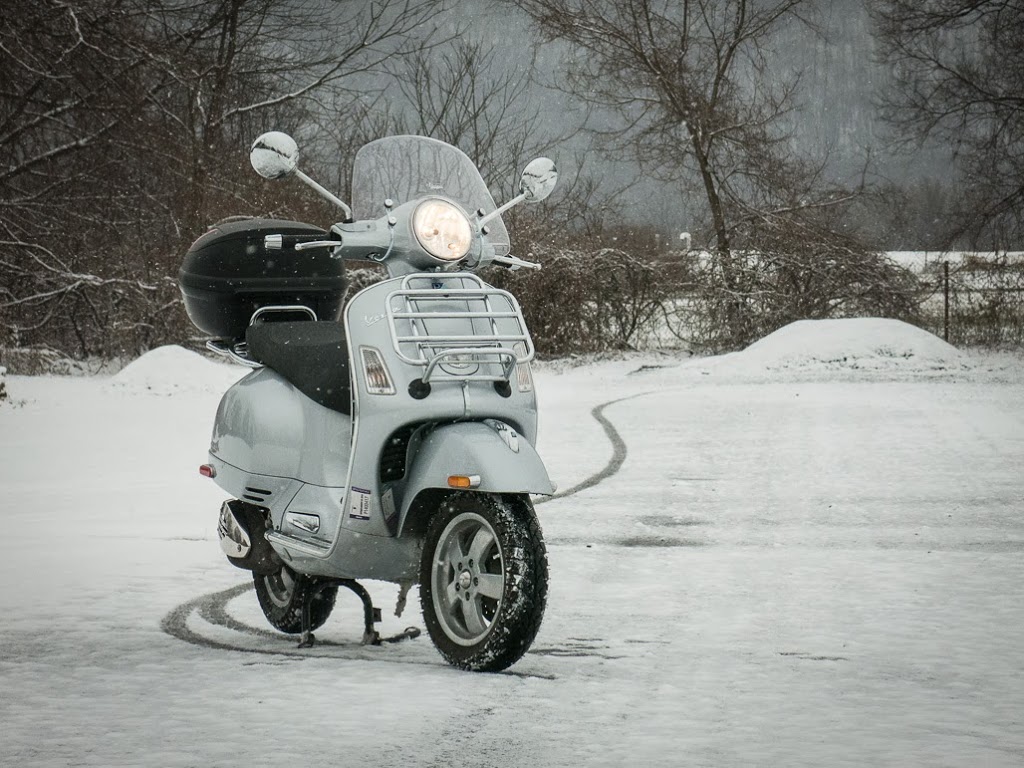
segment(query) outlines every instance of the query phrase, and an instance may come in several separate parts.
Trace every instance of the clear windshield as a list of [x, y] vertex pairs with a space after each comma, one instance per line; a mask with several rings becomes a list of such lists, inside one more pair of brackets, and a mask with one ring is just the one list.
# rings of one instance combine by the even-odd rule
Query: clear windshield
[[[478, 208], [490, 213], [496, 206], [480, 174], [472, 160], [460, 150], [439, 140], [418, 136], [395, 136], [376, 140], [362, 147], [356, 155], [353, 167], [352, 208], [355, 219], [377, 218], [384, 214], [383, 200], [390, 198], [397, 205], [426, 196], [441, 196], [459, 203], [471, 217]], [[508, 233], [500, 217], [488, 222], [489, 234], [486, 239], [494, 246], [497, 255], [507, 255], [510, 250]]]

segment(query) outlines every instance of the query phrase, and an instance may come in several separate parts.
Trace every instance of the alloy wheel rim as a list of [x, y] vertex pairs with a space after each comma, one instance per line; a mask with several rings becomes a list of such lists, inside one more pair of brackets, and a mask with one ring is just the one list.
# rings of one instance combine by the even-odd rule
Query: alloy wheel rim
[[466, 512], [453, 517], [443, 531], [434, 550], [434, 565], [431, 575], [431, 592], [434, 611], [442, 630], [451, 641], [462, 646], [472, 646], [483, 640], [490, 631], [501, 607], [504, 589], [504, 559], [496, 533], [488, 521], [476, 513]]
[[293, 595], [295, 587], [295, 579], [293, 573], [285, 565], [277, 573], [266, 576], [265, 579], [268, 594], [272, 602], [277, 606], [282, 608], [286, 608], [290, 605]]

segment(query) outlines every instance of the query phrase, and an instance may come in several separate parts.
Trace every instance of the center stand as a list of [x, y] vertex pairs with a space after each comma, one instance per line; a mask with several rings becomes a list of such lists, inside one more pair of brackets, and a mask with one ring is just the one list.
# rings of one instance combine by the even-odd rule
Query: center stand
[[373, 605], [371, 597], [363, 585], [353, 579], [317, 577], [314, 589], [308, 591], [302, 605], [301, 620], [302, 629], [298, 648], [309, 648], [315, 645], [316, 640], [311, 627], [311, 605], [320, 595], [324, 588], [333, 586], [344, 587], [355, 593], [362, 600], [364, 612], [364, 631], [362, 645], [380, 645], [384, 643], [394, 643], [418, 637], [422, 632], [416, 627], [408, 627], [398, 635], [382, 637], [373, 625], [382, 621], [381, 610]]

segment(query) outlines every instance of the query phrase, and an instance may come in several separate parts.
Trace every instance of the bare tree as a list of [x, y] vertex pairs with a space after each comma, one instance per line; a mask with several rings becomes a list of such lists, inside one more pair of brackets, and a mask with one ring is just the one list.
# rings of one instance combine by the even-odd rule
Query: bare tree
[[519, 173], [528, 161], [542, 154], [556, 154], [561, 175], [556, 195], [543, 206], [522, 206], [511, 209], [503, 217], [516, 245], [543, 252], [543, 248], [564, 248], [569, 240], [596, 237], [615, 209], [614, 203], [633, 182], [600, 183], [585, 152], [577, 152], [570, 156], [560, 156], [557, 150], [574, 128], [567, 128], [558, 136], [543, 127], [536, 101], [535, 58], [519, 70], [505, 67], [496, 50], [462, 36], [450, 44], [427, 49], [404, 60], [394, 71], [396, 82], [409, 109], [396, 115], [394, 129], [438, 138], [459, 147], [474, 160], [499, 203], [518, 193]]
[[543, 39], [566, 41], [573, 47], [568, 82], [572, 94], [619, 117], [616, 123], [602, 132], [607, 146], [632, 156], [648, 174], [702, 189], [708, 218], [707, 241], [714, 260], [705, 277], [715, 280], [726, 331], [716, 342], [732, 347], [750, 340], [762, 327], [751, 320], [758, 303], [745, 294], [744, 266], [749, 252], [788, 241], [777, 233], [802, 228], [805, 234], [829, 238], [833, 229], [809, 225], [823, 210], [845, 206], [856, 194], [825, 182], [826, 157], [813, 162], [797, 156], [787, 129], [797, 105], [798, 72], [788, 76], [774, 67], [772, 49], [782, 28], [794, 24], [814, 31], [806, 14], [814, 7], [808, 0], [683, 0], [677, 3], [666, 0], [510, 0], [533, 19]]
[[293, 5], [265, 0], [222, 0], [212, 3], [180, 3], [163, 0], [12, 0], [0, 17], [0, 61], [5, 77], [0, 89], [0, 149], [8, 159], [0, 174], [0, 344], [48, 343], [82, 355], [134, 351], [180, 333], [185, 326], [173, 277], [185, 247], [205, 226], [226, 214], [266, 211], [265, 190], [246, 167], [245, 150], [253, 136], [269, 127], [298, 130], [326, 93], [360, 89], [365, 73], [378, 71], [384, 62], [430, 44], [433, 18], [442, 0], [380, 0], [343, 4], [322, 0]]
[[[146, 67], [146, 57], [131, 44], [132, 9], [125, 4], [30, 2], [16, 0], [0, 18], [0, 58], [5, 76], [0, 95], [0, 147], [8, 160], [0, 175], [0, 320], [15, 344], [56, 320], [64, 334], [76, 336], [82, 352], [89, 350], [89, 326], [106, 320], [96, 299], [99, 292], [118, 302], [157, 290], [152, 281], [126, 276], [117, 269], [98, 275], [83, 252], [91, 235], [124, 222], [117, 186], [111, 183], [117, 176], [116, 133], [137, 115], [126, 95], [134, 89]], [[94, 240], [93, 248], [110, 248], [112, 236]]]
[[565, 40], [577, 48], [569, 74], [574, 95], [617, 113], [621, 122], [609, 130], [619, 148], [627, 148], [647, 170], [662, 177], [679, 179], [686, 170], [695, 170], [702, 184], [712, 223], [712, 234], [717, 250], [727, 255], [731, 246], [728, 205], [752, 184], [759, 184], [772, 164], [784, 164], [771, 150], [785, 143], [787, 137], [778, 128], [778, 120], [792, 105], [793, 85], [773, 89], [762, 76], [767, 65], [764, 46], [779, 25], [794, 19], [804, 0], [790, 0], [768, 5], [744, 1], [688, 0], [678, 4], [655, 0], [628, 0], [624, 2], [582, 2], [578, 0], [516, 0], [516, 4], [533, 18], [544, 38]]
[[920, 144], [932, 139], [952, 147], [958, 157], [967, 205], [955, 223], [953, 238], [964, 237], [971, 243], [997, 248], [1024, 243], [1024, 47], [1024, 4], [1018, 0], [875, 0], [872, 4], [875, 31], [884, 61], [893, 67], [894, 87], [882, 96], [885, 116], [911, 141]]
[[409, 132], [439, 139], [458, 147], [474, 160], [492, 191], [511, 191], [514, 175], [538, 148], [539, 119], [538, 108], [529, 101], [529, 69], [522, 73], [502, 66], [494, 49], [487, 49], [480, 43], [463, 37], [446, 46], [423, 51], [407, 58], [394, 71], [396, 84], [409, 108], [401, 124]]
[[[205, 209], [205, 195], [217, 192], [217, 176], [210, 173], [210, 166], [223, 173], [224, 148], [244, 148], [255, 136], [254, 129], [271, 117], [280, 128], [295, 130], [309, 120], [317, 98], [329, 93], [333, 100], [346, 93], [353, 99], [362, 95], [369, 73], [378, 72], [386, 61], [408, 55], [431, 43], [431, 20], [440, 5], [439, 0], [389, 0], [341, 4], [324, 0], [295, 5], [263, 0], [225, 0], [204, 5], [198, 19], [195, 6], [172, 6], [161, 15], [156, 35], [169, 45], [183, 35], [196, 41], [192, 47], [202, 49], [202, 56], [180, 49], [167, 71], [183, 85], [175, 91], [180, 106], [168, 113], [164, 99], [152, 98], [150, 108], [163, 112], [174, 135], [189, 139], [188, 173], [194, 209]], [[244, 157], [243, 153], [234, 151], [232, 157]]]

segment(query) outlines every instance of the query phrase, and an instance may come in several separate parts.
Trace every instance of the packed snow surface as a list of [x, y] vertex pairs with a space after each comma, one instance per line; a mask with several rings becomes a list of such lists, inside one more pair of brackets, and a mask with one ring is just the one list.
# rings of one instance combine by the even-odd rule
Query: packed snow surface
[[[537, 504], [549, 551], [550, 591], [545, 619], [531, 652], [505, 674], [470, 674], [446, 666], [425, 636], [397, 645], [361, 648], [360, 603], [346, 594], [309, 650], [299, 651], [294, 638], [268, 631], [246, 573], [228, 565], [216, 541], [217, 511], [225, 495], [196, 469], [205, 459], [220, 389], [242, 372], [173, 348], [151, 352], [113, 379], [7, 376], [11, 399], [0, 405], [0, 763], [16, 766], [311, 766], [828, 766], [1019, 766], [1024, 764], [1024, 472], [1024, 375], [1018, 360], [976, 358], [972, 369], [851, 380], [837, 366], [822, 361], [811, 380], [743, 376], [659, 357], [535, 370], [540, 407], [539, 451], [560, 488], [577, 492]], [[395, 585], [367, 582], [390, 634], [422, 622], [414, 589], [403, 618], [394, 618]], [[792, 359], [800, 350], [782, 334], [760, 347], [767, 360]], [[917, 339], [913, 351], [937, 354], [944, 348]]]
[[899, 320], [878, 318], [852, 318], [845, 319], [803, 320], [792, 323], [759, 340], [740, 352], [696, 362], [711, 372], [748, 375], [766, 372], [791, 372], [829, 376], [853, 372], [910, 374], [965, 369], [970, 364], [958, 350], [929, 332]]

